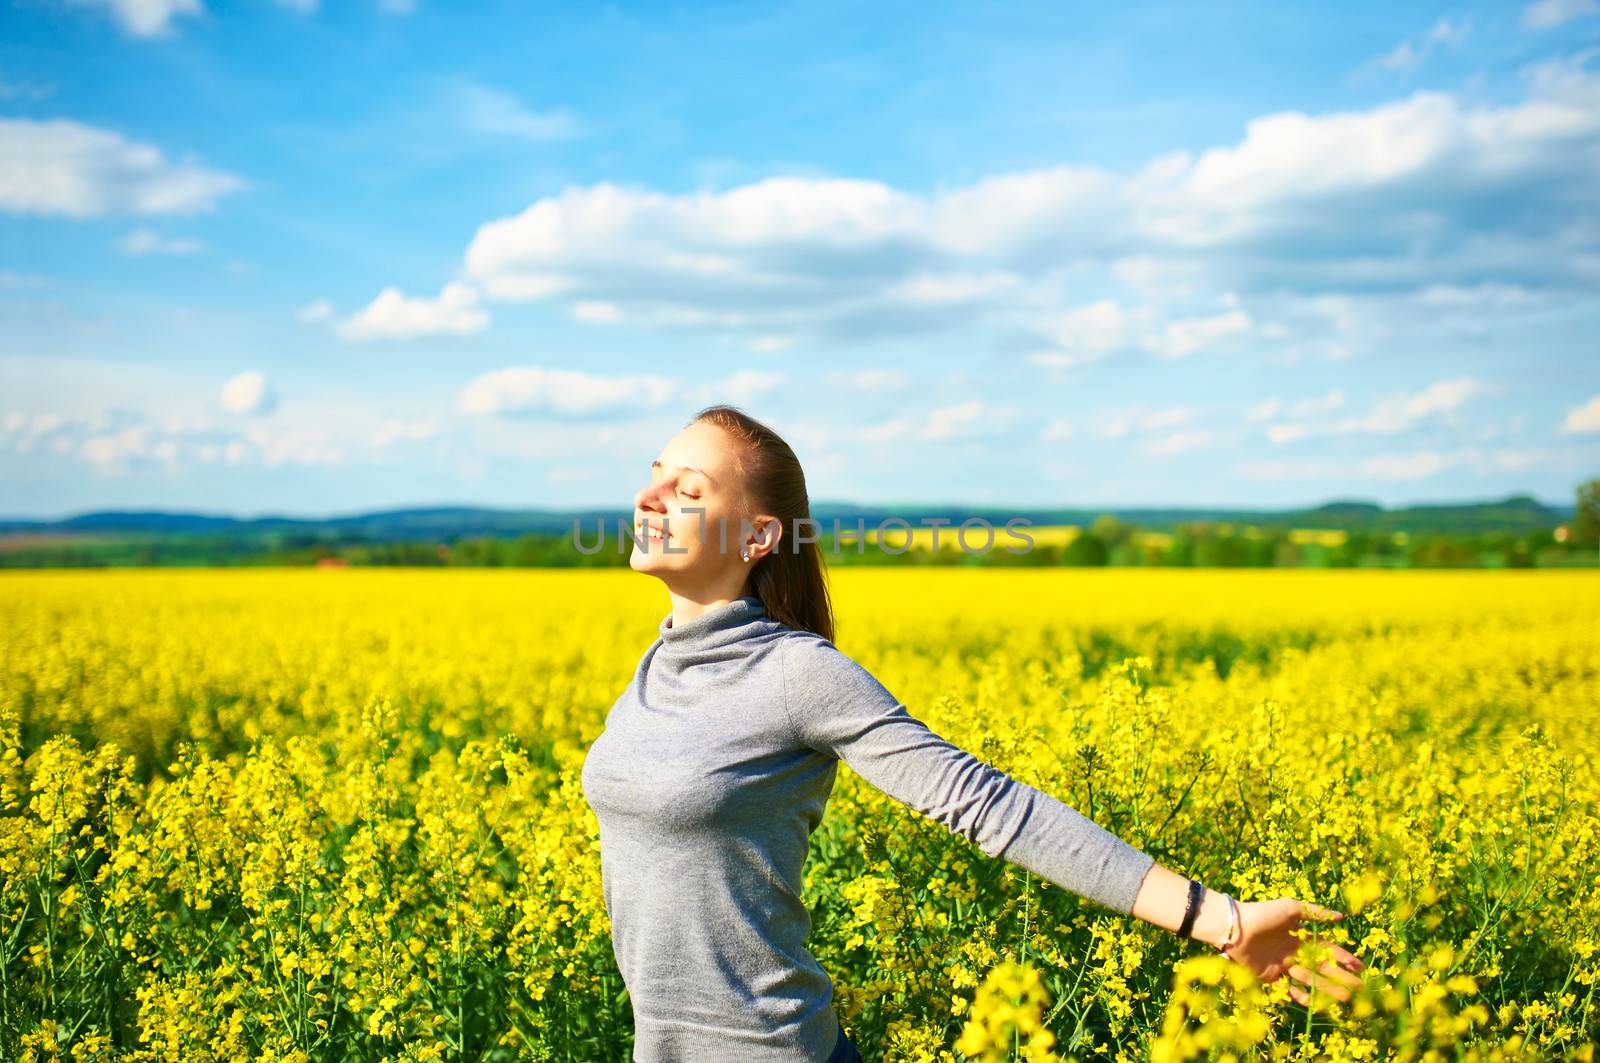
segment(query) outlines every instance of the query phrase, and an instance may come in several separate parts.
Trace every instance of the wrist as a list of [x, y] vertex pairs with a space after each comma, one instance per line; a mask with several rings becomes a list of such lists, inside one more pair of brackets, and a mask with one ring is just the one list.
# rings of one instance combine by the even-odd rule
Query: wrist
[[1184, 919], [1189, 912], [1190, 879], [1156, 863], [1146, 874], [1134, 899], [1131, 915], [1191, 940], [1196, 940], [1218, 949], [1228, 940], [1230, 908], [1236, 916], [1231, 946], [1242, 940], [1244, 930], [1242, 910], [1230, 904], [1226, 895], [1202, 888], [1194, 902], [1194, 919], [1185, 924]]
[[[1208, 888], [1203, 891], [1202, 897], [1191, 933], [1191, 938], [1219, 949], [1227, 942], [1232, 912], [1228, 896]], [[1235, 943], [1239, 938], [1241, 928], [1235, 923], [1233, 938]]]

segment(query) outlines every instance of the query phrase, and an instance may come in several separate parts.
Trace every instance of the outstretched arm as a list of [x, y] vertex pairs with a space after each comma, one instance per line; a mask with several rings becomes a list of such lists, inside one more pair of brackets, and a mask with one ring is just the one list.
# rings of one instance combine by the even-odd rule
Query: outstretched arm
[[[1359, 985], [1364, 963], [1349, 951], [1325, 939], [1316, 939], [1315, 944], [1328, 950], [1333, 958], [1319, 962], [1315, 971], [1293, 961], [1302, 939], [1296, 932], [1308, 921], [1343, 920], [1343, 913], [1287, 897], [1255, 902], [1238, 902], [1238, 911], [1231, 939], [1228, 896], [1204, 888], [1189, 934], [1192, 938], [1219, 947], [1231, 940], [1224, 954], [1251, 969], [1263, 982], [1272, 982], [1286, 974], [1308, 988], [1343, 1001], [1350, 999], [1350, 989]], [[1159, 864], [1152, 867], [1136, 897], [1131, 915], [1174, 932], [1180, 930], [1188, 902], [1189, 879]], [[1304, 1005], [1311, 1003], [1309, 994], [1299, 985], [1289, 986], [1290, 996]]]
[[[839, 758], [875, 787], [974, 843], [988, 855], [1008, 860], [1057, 885], [1118, 912], [1177, 933], [1188, 906], [1189, 879], [1169, 869], [1061, 801], [1002, 772], [942, 738], [916, 717], [860, 664], [817, 635], [802, 633], [783, 640], [786, 710], [799, 741]], [[1323, 940], [1337, 961], [1322, 962], [1315, 973], [1290, 962], [1301, 941], [1294, 932], [1306, 919], [1339, 919], [1342, 914], [1287, 898], [1239, 903], [1238, 922], [1226, 954], [1269, 982], [1285, 974], [1342, 1000], [1365, 965], [1348, 951]], [[1204, 889], [1188, 935], [1217, 947], [1229, 940], [1230, 908], [1227, 896]], [[1290, 987], [1291, 996], [1305, 1004], [1309, 999], [1300, 987]]]
[[1155, 860], [1065, 803], [1014, 778], [942, 738], [915, 716], [863, 667], [820, 636], [804, 634], [784, 639], [786, 707], [798, 738], [812, 748], [837, 756], [876, 788], [977, 844], [987, 855], [1005, 859], [1060, 886], [1121, 913], [1131, 914], [1141, 883]]

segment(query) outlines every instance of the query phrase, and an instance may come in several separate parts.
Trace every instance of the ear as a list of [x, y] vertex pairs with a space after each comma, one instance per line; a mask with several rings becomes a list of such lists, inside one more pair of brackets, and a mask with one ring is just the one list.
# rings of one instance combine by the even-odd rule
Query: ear
[[770, 514], [763, 513], [756, 516], [751, 522], [754, 527], [755, 540], [758, 546], [767, 546], [766, 553], [775, 552], [781, 544], [784, 532], [783, 523], [780, 519]]

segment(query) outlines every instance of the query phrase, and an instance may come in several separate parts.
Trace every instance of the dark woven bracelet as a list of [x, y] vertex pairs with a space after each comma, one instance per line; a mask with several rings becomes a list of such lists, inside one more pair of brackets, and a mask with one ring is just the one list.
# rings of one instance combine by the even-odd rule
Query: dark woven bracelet
[[1198, 912], [1199, 904], [1203, 889], [1199, 882], [1191, 878], [1189, 882], [1187, 904], [1183, 920], [1177, 932], [1180, 937], [1190, 937], [1195, 918]]

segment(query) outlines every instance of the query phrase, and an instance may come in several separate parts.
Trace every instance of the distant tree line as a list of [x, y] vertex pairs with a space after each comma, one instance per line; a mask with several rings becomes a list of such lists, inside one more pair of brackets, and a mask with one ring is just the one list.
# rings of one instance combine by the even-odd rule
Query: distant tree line
[[[1267, 527], [1247, 531], [1235, 524], [1210, 521], [1180, 522], [1155, 534], [1106, 513], [1066, 543], [1037, 542], [1024, 553], [1008, 553], [1009, 538], [983, 553], [962, 550], [948, 534], [938, 550], [903, 547], [892, 535], [888, 545], [839, 541], [824, 530], [817, 540], [830, 566], [939, 565], [1030, 567], [1132, 566], [1137, 567], [1529, 568], [1600, 566], [1600, 478], [1579, 486], [1573, 520], [1556, 527], [1499, 532], [1430, 531], [1405, 534], [1375, 529], [1349, 528], [1320, 541], [1287, 528]], [[380, 541], [358, 534], [277, 533], [258, 536], [173, 534], [38, 537], [0, 545], [0, 568], [171, 566], [303, 566], [307, 565], [578, 568], [627, 566], [630, 554], [608, 535], [603, 547], [589, 554], [578, 550], [569, 531], [561, 534], [488, 535], [429, 541]]]

